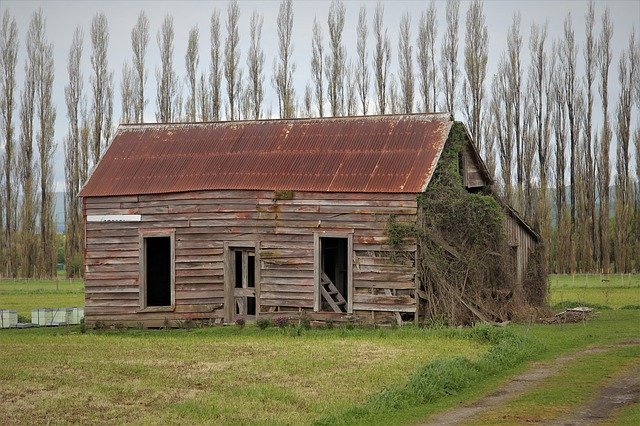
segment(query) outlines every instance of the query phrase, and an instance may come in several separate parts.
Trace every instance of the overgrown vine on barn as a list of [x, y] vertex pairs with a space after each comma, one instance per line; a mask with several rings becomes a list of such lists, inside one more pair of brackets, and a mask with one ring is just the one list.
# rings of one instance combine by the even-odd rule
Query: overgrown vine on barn
[[510, 254], [504, 227], [505, 214], [501, 205], [488, 190], [472, 193], [465, 188], [460, 170], [460, 160], [467, 143], [466, 133], [462, 124], [454, 123], [432, 179], [425, 192], [418, 196], [418, 214], [417, 225], [398, 222], [394, 216], [389, 217], [386, 229], [392, 260], [397, 258], [407, 238], [415, 238], [418, 243], [419, 258], [421, 262], [417, 265], [421, 283], [420, 297], [425, 318], [443, 318], [450, 324], [467, 324], [477, 321], [480, 317], [495, 321], [502, 321], [512, 318], [522, 299], [515, 284], [515, 272], [512, 265], [508, 260]]

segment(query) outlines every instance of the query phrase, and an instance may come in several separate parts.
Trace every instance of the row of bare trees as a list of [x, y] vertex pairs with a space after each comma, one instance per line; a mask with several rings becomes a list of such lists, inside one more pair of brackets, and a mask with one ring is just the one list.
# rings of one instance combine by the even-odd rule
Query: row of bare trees
[[[1, 225], [0, 265], [4, 273], [12, 275], [50, 277], [55, 274], [56, 247], [55, 242], [53, 171], [52, 159], [56, 146], [54, 139], [54, 129], [56, 110], [52, 97], [52, 91], [54, 75], [53, 46], [47, 38], [45, 18], [41, 12], [34, 13], [30, 22], [25, 42], [26, 56], [23, 70], [24, 76], [24, 85], [16, 97], [16, 76], [18, 45], [18, 30], [16, 22], [5, 12], [2, 17], [2, 38], [0, 44], [0, 62], [2, 71], [0, 83], [2, 98], [0, 102], [2, 118], [0, 124], [4, 146], [2, 161], [2, 170], [0, 203], [3, 207], [0, 215]], [[15, 127], [15, 121], [19, 122], [19, 134]], [[17, 109], [18, 117], [14, 120], [13, 115]]]
[[[281, 0], [277, 18], [277, 51], [273, 60], [271, 81], [277, 103], [277, 115], [281, 118], [446, 111], [462, 115], [490, 170], [499, 176], [498, 185], [505, 198], [539, 229], [547, 245], [552, 269], [559, 272], [580, 271], [628, 271], [640, 268], [640, 208], [639, 167], [633, 178], [631, 149], [640, 154], [640, 121], [633, 129], [640, 101], [640, 68], [635, 33], [618, 59], [617, 74], [620, 89], [613, 113], [609, 109], [609, 78], [616, 71], [611, 45], [613, 28], [608, 9], [597, 19], [592, 2], [584, 18], [585, 44], [577, 44], [572, 15], [566, 16], [561, 37], [550, 40], [546, 23], [532, 23], [528, 40], [523, 40], [520, 14], [515, 14], [507, 32], [507, 47], [497, 60], [497, 72], [488, 76], [489, 39], [482, 1], [473, 0], [464, 14], [458, 0], [446, 2], [444, 30], [439, 42], [436, 3], [432, 1], [414, 24], [410, 14], [404, 14], [399, 24], [397, 54], [393, 54], [383, 5], [377, 4], [371, 16], [364, 5], [359, 9], [355, 45], [346, 47], [343, 37], [346, 9], [342, 1], [332, 0], [325, 23], [315, 18], [311, 34], [310, 74], [304, 92], [298, 100], [294, 85], [294, 16], [292, 0]], [[54, 149], [53, 126], [55, 111], [50, 90], [53, 79], [52, 46], [46, 39], [43, 12], [34, 13], [27, 38], [24, 88], [20, 93], [20, 116], [15, 120], [15, 74], [19, 41], [15, 22], [5, 10], [2, 27], [2, 135], [6, 141], [3, 158], [0, 267], [5, 275], [49, 275], [53, 273], [52, 177], [51, 158]], [[210, 19], [207, 66], [200, 66], [200, 28], [189, 29], [183, 77], [176, 71], [174, 50], [175, 32], [172, 15], [165, 16], [155, 36], [160, 59], [155, 71], [155, 118], [157, 122], [256, 119], [275, 115], [266, 104], [266, 57], [262, 42], [263, 16], [254, 10], [249, 21], [249, 49], [243, 62], [240, 47], [240, 6], [236, 0], [229, 1], [225, 15], [215, 8]], [[91, 22], [89, 36], [90, 69], [85, 76], [81, 67], [85, 42], [83, 29], [77, 27], [69, 50], [65, 98], [69, 129], [63, 140], [66, 179], [65, 208], [67, 273], [75, 275], [81, 272], [82, 222], [78, 194], [91, 166], [98, 162], [112, 135], [114, 80], [107, 58], [110, 32], [105, 14], [97, 14]], [[119, 87], [121, 121], [142, 123], [148, 103], [146, 58], [150, 47], [150, 22], [142, 11], [131, 31], [131, 58], [124, 61]], [[14, 121], [20, 121], [20, 136], [15, 136]], [[615, 162], [608, 160], [613, 145]], [[598, 97], [601, 111], [593, 110]]]

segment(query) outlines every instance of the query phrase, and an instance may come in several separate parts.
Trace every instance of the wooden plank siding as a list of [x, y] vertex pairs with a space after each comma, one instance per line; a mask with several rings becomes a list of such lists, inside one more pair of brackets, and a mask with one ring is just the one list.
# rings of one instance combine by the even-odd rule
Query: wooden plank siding
[[522, 284], [528, 263], [529, 255], [534, 251], [536, 243], [533, 237], [512, 215], [507, 212], [506, 215], [506, 224], [508, 240], [509, 244], [515, 252], [515, 259], [514, 259], [516, 271], [517, 283]]
[[[160, 325], [165, 320], [174, 321], [190, 317], [196, 319], [222, 319], [224, 315], [225, 292], [224, 281], [224, 242], [259, 242], [260, 313], [287, 311], [312, 310], [314, 301], [314, 233], [351, 234], [353, 240], [352, 261], [353, 299], [353, 314], [373, 316], [372, 312], [414, 312], [415, 265], [416, 241], [406, 241], [403, 263], [391, 263], [385, 228], [389, 215], [393, 214], [399, 222], [416, 221], [417, 204], [415, 194], [379, 194], [295, 192], [292, 200], [277, 200], [273, 191], [198, 191], [185, 193], [114, 197], [88, 197], [83, 202], [86, 229], [85, 244], [85, 314], [88, 324], [97, 322]], [[140, 231], [154, 229], [175, 231], [175, 309], [170, 312], [140, 312]], [[112, 215], [116, 214], [141, 214], [141, 222], [86, 222], [86, 215]]]

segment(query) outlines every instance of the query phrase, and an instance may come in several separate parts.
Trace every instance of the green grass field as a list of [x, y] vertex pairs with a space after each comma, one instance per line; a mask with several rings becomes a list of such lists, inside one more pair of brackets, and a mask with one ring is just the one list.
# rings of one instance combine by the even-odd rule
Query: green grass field
[[7, 309], [16, 310], [20, 316], [31, 320], [31, 309], [41, 308], [84, 307], [84, 288], [82, 280], [67, 280], [63, 279], [53, 280], [16, 280], [0, 279], [0, 309]]
[[[572, 301], [611, 306], [614, 310], [602, 310], [586, 323], [549, 325], [527, 324], [484, 330], [467, 329], [419, 329], [412, 326], [382, 330], [364, 329], [304, 330], [297, 328], [259, 330], [252, 325], [240, 330], [237, 326], [186, 330], [158, 330], [90, 331], [82, 334], [79, 326], [20, 330], [0, 330], [1, 359], [0, 370], [0, 423], [141, 423], [308, 424], [318, 420], [322, 424], [415, 423], [431, 413], [450, 408], [490, 391], [511, 375], [526, 368], [528, 361], [549, 361], [560, 354], [591, 346], [640, 337], [640, 310], [618, 309], [627, 305], [640, 304], [638, 274], [606, 281], [594, 276], [551, 276], [551, 303]], [[0, 281], [0, 309], [15, 309], [27, 317], [33, 307], [83, 306], [82, 281]], [[589, 359], [589, 364], [602, 365], [602, 375], [617, 374], [625, 365], [617, 354]], [[536, 391], [513, 404], [512, 411], [525, 413], [545, 393]], [[582, 399], [555, 399], [560, 411], [569, 403], [578, 404]], [[560, 379], [544, 384], [561, 394], [564, 381]], [[632, 418], [636, 412], [631, 408], [620, 411], [619, 419]], [[564, 375], [584, 374], [579, 366]], [[592, 389], [603, 380], [593, 376]]]
[[0, 423], [45, 423], [53, 418], [55, 423], [214, 423], [219, 424], [274, 423], [305, 424], [326, 412], [361, 403], [371, 394], [405, 382], [418, 366], [423, 365], [438, 357], [461, 356], [472, 360], [482, 356], [488, 346], [473, 340], [415, 328], [392, 330], [308, 330], [299, 337], [296, 329], [268, 329], [263, 331], [253, 327], [242, 329], [233, 326], [191, 330], [164, 330], [93, 332], [82, 334], [75, 329], [54, 328], [0, 331], [0, 347], [4, 348], [0, 367], [0, 394]]
[[605, 306], [615, 309], [631, 306], [640, 306], [640, 274], [612, 274], [608, 275], [592, 274], [576, 274], [574, 275], [550, 275], [549, 279], [550, 287], [550, 302], [552, 306], [568, 301]]

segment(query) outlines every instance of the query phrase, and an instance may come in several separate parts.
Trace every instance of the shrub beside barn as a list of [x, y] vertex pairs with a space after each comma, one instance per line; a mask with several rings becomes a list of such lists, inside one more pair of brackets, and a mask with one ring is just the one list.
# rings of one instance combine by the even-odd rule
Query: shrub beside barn
[[[240, 316], [250, 320], [262, 316], [309, 314], [312, 318], [330, 320], [354, 318], [369, 322], [424, 320], [438, 312], [429, 308], [429, 268], [425, 268], [424, 249], [427, 243], [451, 247], [447, 235], [427, 239], [422, 214], [432, 179], [443, 175], [441, 157], [448, 152], [446, 167], [457, 172], [459, 190], [493, 200], [490, 177], [461, 123], [454, 123], [448, 114], [405, 115], [204, 123], [122, 125], [81, 193], [85, 223], [85, 321], [153, 326], [189, 319], [231, 322]], [[496, 227], [509, 250], [494, 252], [491, 262], [506, 264], [502, 280], [511, 294], [483, 294], [484, 298], [501, 297], [526, 302], [522, 287], [529, 257], [539, 240], [535, 233], [510, 207], [502, 205]], [[490, 320], [503, 320], [510, 312], [495, 314], [464, 294], [464, 283], [451, 281], [463, 310], [476, 311]]]

